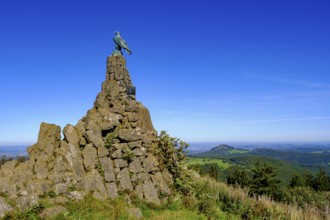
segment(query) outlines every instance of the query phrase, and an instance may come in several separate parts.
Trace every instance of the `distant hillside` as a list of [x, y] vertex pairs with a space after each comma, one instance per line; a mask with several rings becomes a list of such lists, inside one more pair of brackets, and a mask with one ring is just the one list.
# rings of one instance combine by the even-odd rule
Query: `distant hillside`
[[0, 156], [13, 157], [19, 156], [23, 156], [27, 155], [26, 148], [26, 146], [15, 146], [7, 147], [1, 146], [0, 149]]
[[290, 161], [291, 162], [295, 162], [305, 167], [329, 167], [330, 159], [330, 153], [328, 152], [317, 152], [319, 153], [311, 152], [312, 153], [301, 152], [289, 150], [279, 150], [263, 148], [259, 148], [261, 149], [256, 149], [250, 152], [249, 155], [262, 156], [266, 157], [270, 157], [282, 160]]
[[223, 144], [212, 148], [211, 151], [219, 151], [217, 152], [222, 151], [229, 151], [235, 149], [235, 148], [225, 144]]
[[194, 155], [194, 157], [211, 158], [218, 158], [232, 161], [235, 156], [235, 158], [246, 157], [252, 156], [278, 159], [283, 161], [287, 161], [291, 163], [298, 164], [303, 167], [311, 169], [317, 171], [321, 167], [325, 169], [330, 174], [330, 152], [325, 148], [321, 151], [312, 152], [311, 150], [303, 152], [299, 150], [291, 149], [282, 150], [269, 148], [260, 148], [254, 149], [249, 151], [244, 149], [236, 148], [224, 144], [215, 147], [208, 151], [200, 153]]
[[249, 150], [237, 148], [235, 148], [231, 146], [224, 144], [223, 144], [212, 148], [211, 150], [204, 152], [196, 154], [193, 156], [200, 157], [210, 157], [221, 156], [232, 155], [230, 156], [244, 154], [249, 152]]

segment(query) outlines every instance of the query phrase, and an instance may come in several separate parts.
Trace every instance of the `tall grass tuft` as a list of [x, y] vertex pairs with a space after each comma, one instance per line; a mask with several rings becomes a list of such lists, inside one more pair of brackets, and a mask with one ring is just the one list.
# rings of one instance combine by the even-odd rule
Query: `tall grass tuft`
[[[242, 219], [277, 219], [300, 220], [330, 219], [329, 212], [325, 212], [314, 206], [309, 206], [301, 208], [296, 204], [292, 205], [288, 204], [275, 202], [266, 196], [259, 196], [258, 198], [249, 196], [248, 189], [237, 188], [215, 180], [206, 176], [202, 177], [195, 177], [193, 179], [197, 186], [196, 195], [199, 201], [208, 200], [209, 206], [215, 206], [225, 212], [230, 213]], [[329, 204], [326, 204], [327, 208], [325, 209], [329, 211]], [[208, 195], [203, 198], [202, 194]], [[198, 190], [202, 188], [202, 192]]]

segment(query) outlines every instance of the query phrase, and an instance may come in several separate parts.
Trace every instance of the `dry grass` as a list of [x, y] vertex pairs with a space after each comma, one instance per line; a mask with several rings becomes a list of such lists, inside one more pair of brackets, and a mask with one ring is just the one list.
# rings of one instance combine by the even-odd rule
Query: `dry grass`
[[194, 181], [199, 185], [200, 185], [209, 191], [213, 198], [217, 203], [223, 204], [230, 200], [233, 204], [237, 203], [239, 207], [234, 206], [231, 211], [236, 214], [241, 215], [247, 215], [253, 218], [258, 216], [259, 217], [268, 217], [270, 219], [281, 219], [304, 220], [330, 219], [329, 210], [329, 203], [326, 208], [327, 212], [322, 214], [318, 208], [312, 206], [308, 206], [303, 209], [298, 207], [297, 205], [290, 205], [282, 203], [275, 202], [268, 197], [262, 196], [257, 198], [248, 196], [248, 189], [237, 188], [215, 180], [211, 178], [207, 177], [198, 177], [197, 178], [195, 174]]

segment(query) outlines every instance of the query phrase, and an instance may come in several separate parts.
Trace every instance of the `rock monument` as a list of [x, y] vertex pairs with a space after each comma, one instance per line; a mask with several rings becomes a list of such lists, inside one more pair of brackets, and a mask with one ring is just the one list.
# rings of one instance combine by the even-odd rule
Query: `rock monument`
[[134, 196], [151, 203], [161, 204], [166, 196], [172, 194], [171, 187], [173, 179], [170, 173], [159, 166], [156, 153], [157, 149], [157, 135], [152, 123], [148, 109], [136, 100], [135, 94], [130, 91], [133, 87], [128, 70], [126, 68], [126, 59], [121, 55], [117, 54], [107, 57], [106, 78], [102, 84], [102, 88], [94, 103], [94, 107], [88, 111], [86, 115], [74, 125], [68, 124], [63, 129], [64, 138], [61, 140], [61, 128], [53, 124], [41, 123], [37, 143], [27, 148], [29, 159], [21, 163], [16, 160], [8, 161], [0, 167], [0, 218], [6, 212], [13, 209], [25, 210], [37, 203], [39, 198], [46, 195], [51, 195], [55, 203], [60, 203], [69, 199], [79, 200], [90, 194], [99, 199], [114, 198], [121, 194], [126, 194], [128, 198]]

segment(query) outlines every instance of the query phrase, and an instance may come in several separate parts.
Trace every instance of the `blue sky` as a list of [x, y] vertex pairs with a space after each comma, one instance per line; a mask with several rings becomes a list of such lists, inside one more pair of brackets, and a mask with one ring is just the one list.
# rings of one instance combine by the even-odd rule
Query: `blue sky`
[[126, 56], [127, 64], [134, 84], [137, 88], [137, 98], [150, 110], [155, 129], [166, 130], [172, 135], [189, 142], [211, 142], [244, 141], [255, 142], [330, 141], [330, 2], [314, 0], [240, 0], [194, 0], [190, 1], [132, 0], [121, 1], [101, 0], [90, 1], [84, 0], [14, 0], [0, 2], [0, 95], [1, 110], [0, 145], [33, 144], [36, 140], [41, 122], [55, 123], [63, 127], [68, 123], [75, 124], [91, 107], [105, 77], [106, 57], [112, 53], [114, 31], [119, 30], [133, 51], [133, 56]]

